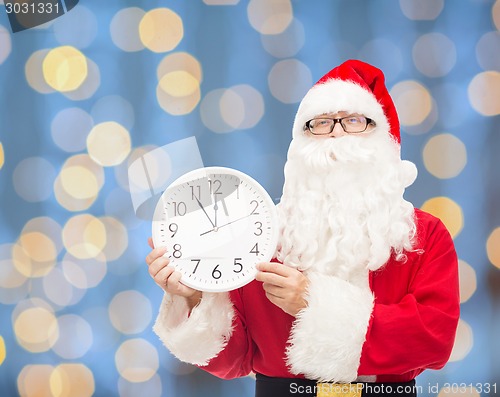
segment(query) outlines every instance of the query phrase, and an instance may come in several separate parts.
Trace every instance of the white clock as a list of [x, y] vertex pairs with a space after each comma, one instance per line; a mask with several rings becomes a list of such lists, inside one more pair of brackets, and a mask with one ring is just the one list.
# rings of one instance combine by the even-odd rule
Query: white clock
[[152, 228], [152, 236], [155, 247], [167, 247], [167, 255], [170, 259], [170, 264], [182, 274], [181, 282], [190, 287], [201, 291], [216, 292], [228, 291], [244, 286], [256, 277], [256, 264], [271, 260], [275, 253], [278, 239], [278, 227], [276, 207], [272, 199], [262, 186], [248, 175], [233, 169], [222, 167], [207, 167], [192, 171], [182, 176], [171, 184], [162, 195], [156, 207]]

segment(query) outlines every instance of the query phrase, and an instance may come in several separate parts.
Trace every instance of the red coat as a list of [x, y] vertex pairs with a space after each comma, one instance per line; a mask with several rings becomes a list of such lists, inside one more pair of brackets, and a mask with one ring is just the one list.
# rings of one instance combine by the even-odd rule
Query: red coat
[[[253, 371], [272, 377], [305, 377], [324, 380], [351, 381], [356, 377], [369, 376], [379, 382], [396, 382], [412, 380], [425, 369], [440, 369], [446, 364], [452, 349], [459, 316], [458, 265], [453, 242], [442, 222], [429, 214], [416, 209], [417, 232], [418, 240], [415, 248], [424, 250], [408, 253], [408, 260], [404, 263], [391, 259], [378, 271], [369, 273], [370, 299], [363, 291], [351, 299], [351, 292], [358, 289], [341, 280], [316, 275], [318, 280], [318, 303], [309, 302], [311, 313], [297, 320], [268, 301], [260, 282], [255, 281], [229, 294], [230, 303], [220, 305], [234, 310], [225, 326], [215, 331], [215, 335], [223, 333], [215, 355], [204, 360], [183, 358], [183, 343], [171, 340], [183, 337], [170, 335], [177, 324], [161, 313], [154, 329], [171, 351], [185, 361], [193, 362], [212, 374], [225, 379], [244, 376]], [[200, 304], [200, 313], [193, 312], [189, 318], [176, 318], [186, 324], [195, 317], [199, 325], [203, 309]], [[210, 321], [218, 321], [219, 311], [214, 309], [206, 318]], [[188, 339], [203, 351], [203, 337], [199, 336], [199, 345], [196, 339]], [[370, 300], [367, 310], [357, 313], [366, 299]], [[207, 344], [217, 344], [214, 337], [208, 337]], [[231, 322], [233, 327], [224, 334], [224, 330]], [[290, 349], [291, 341], [299, 346]], [[185, 334], [191, 332], [186, 328], [181, 331]], [[186, 338], [197, 337], [193, 333]]]

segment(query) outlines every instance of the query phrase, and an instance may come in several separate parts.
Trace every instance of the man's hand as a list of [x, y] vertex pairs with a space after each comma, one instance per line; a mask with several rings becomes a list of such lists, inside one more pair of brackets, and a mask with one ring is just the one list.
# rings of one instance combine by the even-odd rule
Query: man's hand
[[148, 243], [152, 250], [146, 257], [146, 262], [148, 266], [149, 273], [157, 285], [161, 287], [165, 291], [173, 295], [178, 295], [186, 298], [190, 311], [198, 304], [201, 299], [202, 295], [201, 291], [195, 290], [180, 283], [181, 273], [174, 270], [174, 268], [169, 266], [169, 259], [163, 256], [167, 251], [165, 247], [154, 248], [154, 246], [151, 238], [149, 238]]
[[256, 278], [259, 281], [263, 282], [263, 287], [266, 293], [267, 298], [274, 304], [290, 315], [296, 316], [300, 310], [304, 309], [307, 305], [305, 298], [306, 291], [309, 284], [307, 277], [302, 274], [302, 272], [290, 267], [277, 263], [261, 263], [257, 265], [258, 272]]

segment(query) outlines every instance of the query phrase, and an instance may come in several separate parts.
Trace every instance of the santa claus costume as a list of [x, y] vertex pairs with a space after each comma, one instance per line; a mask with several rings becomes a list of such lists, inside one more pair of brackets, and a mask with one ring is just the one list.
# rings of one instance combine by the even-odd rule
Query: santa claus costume
[[[165, 294], [154, 329], [167, 348], [182, 361], [194, 364], [214, 375], [226, 379], [257, 373], [257, 396], [275, 395], [323, 395], [309, 387], [317, 382], [347, 383], [364, 382], [363, 395], [370, 395], [369, 386], [381, 386], [379, 394], [396, 393], [396, 385], [413, 385], [412, 380], [424, 370], [443, 368], [452, 350], [459, 313], [458, 271], [457, 258], [451, 237], [440, 220], [414, 207], [403, 198], [404, 189], [416, 179], [416, 166], [400, 159], [400, 137], [398, 116], [380, 70], [363, 62], [351, 60], [333, 69], [315, 84], [300, 103], [293, 127], [293, 136], [285, 169], [285, 184], [278, 210], [281, 222], [281, 236], [275, 260], [302, 271], [310, 283], [305, 298], [308, 305], [293, 318], [268, 300], [260, 282], [256, 281], [229, 293], [204, 293], [201, 302], [189, 313], [185, 298]], [[352, 134], [338, 138], [313, 138], [304, 133], [304, 124], [315, 117], [341, 111], [364, 115], [376, 123], [374, 130], [361, 136]], [[398, 395], [415, 395], [407, 390]]]

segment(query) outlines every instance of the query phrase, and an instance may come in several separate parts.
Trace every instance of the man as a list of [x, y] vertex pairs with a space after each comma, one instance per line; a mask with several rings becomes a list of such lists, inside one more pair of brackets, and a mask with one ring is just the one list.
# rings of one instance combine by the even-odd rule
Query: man
[[222, 378], [241, 377], [253, 372], [257, 374], [256, 397], [335, 395], [328, 393], [340, 383], [355, 382], [346, 389], [340, 389], [340, 395], [363, 389], [363, 395], [415, 395], [414, 378], [425, 369], [439, 369], [445, 365], [452, 349], [459, 313], [457, 258], [450, 235], [438, 219], [417, 209], [403, 199], [404, 189], [416, 179], [416, 168], [411, 162], [400, 160], [400, 132], [396, 109], [385, 86], [383, 72], [363, 62], [351, 60], [330, 71], [304, 96], [296, 116], [285, 171], [285, 184], [278, 210], [282, 224], [276, 262], [260, 264], [257, 280], [233, 292], [217, 294], [195, 291], [179, 283], [179, 275], [169, 267], [162, 248], [153, 249], [146, 259], [151, 276], [166, 292], [154, 330], [175, 356]]

